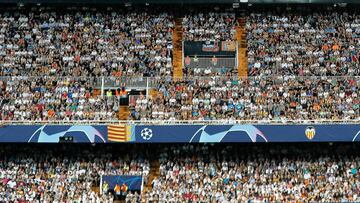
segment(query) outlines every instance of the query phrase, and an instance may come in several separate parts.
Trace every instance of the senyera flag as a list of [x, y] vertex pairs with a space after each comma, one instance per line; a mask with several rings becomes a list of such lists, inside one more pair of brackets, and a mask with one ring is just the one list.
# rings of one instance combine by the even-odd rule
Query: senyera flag
[[109, 141], [118, 142], [126, 142], [131, 140], [131, 134], [132, 126], [123, 124], [119, 124], [121, 125], [108, 125], [108, 139]]

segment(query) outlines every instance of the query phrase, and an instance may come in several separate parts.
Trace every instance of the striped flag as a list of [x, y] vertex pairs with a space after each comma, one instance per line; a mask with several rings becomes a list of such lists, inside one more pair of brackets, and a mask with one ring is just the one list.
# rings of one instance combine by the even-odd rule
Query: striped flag
[[131, 137], [131, 126], [127, 125], [108, 125], [108, 139], [109, 141], [118, 142], [125, 142], [130, 141]]

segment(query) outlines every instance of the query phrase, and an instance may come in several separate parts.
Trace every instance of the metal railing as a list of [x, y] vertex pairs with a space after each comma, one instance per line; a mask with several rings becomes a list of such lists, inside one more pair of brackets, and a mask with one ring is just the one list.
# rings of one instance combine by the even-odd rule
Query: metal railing
[[[193, 58], [190, 58], [193, 60], [188, 65], [184, 65], [188, 68], [193, 69], [198, 68], [205, 69], [209, 68], [216, 69], [221, 69], [222, 67], [233, 68], [233, 70], [236, 66], [236, 56], [232, 57], [226, 58], [217, 58], [217, 62], [215, 64], [213, 61], [212, 57], [205, 57], [196, 59], [199, 61], [195, 62], [194, 63]], [[185, 64], [185, 60], [184, 63]]]
[[0, 121], [1, 126], [8, 125], [114, 125], [118, 124], [141, 125], [232, 125], [237, 124], [242, 125], [246, 124], [269, 125], [299, 125], [330, 124], [360, 124], [360, 117], [357, 119], [347, 119], [331, 120], [327, 119], [311, 120], [69, 120], [61, 120], [31, 121], [18, 121], [4, 120]]
[[[116, 89], [120, 88], [124, 85], [127, 89], [144, 89], [148, 90], [151, 88], [158, 88], [160, 83], [165, 83], [172, 84], [173, 82], [172, 77], [168, 78], [164, 77], [126, 77], [128, 76], [118, 77], [111, 76], [107, 77], [106, 76], [96, 77], [66, 77], [46, 76], [42, 77], [36, 76], [0, 76], [0, 81], [30, 81], [32, 82], [38, 80], [45, 82], [48, 80], [51, 81], [65, 81], [70, 84], [77, 82], [86, 83], [96, 88], [101, 90], [101, 95], [104, 95], [104, 90], [111, 89]], [[180, 80], [176, 81], [176, 83], [180, 82], [192, 84], [193, 82], [197, 82], [202, 81], [206, 82], [211, 80], [217, 82], [224, 83], [228, 81], [273, 81], [274, 83], [281, 84], [282, 82], [297, 81], [308, 81], [315, 82], [318, 80], [346, 80], [350, 79], [355, 80], [359, 84], [360, 80], [360, 76], [286, 76], [282, 75], [262, 76], [252, 76], [241, 78], [237, 75], [228, 76], [220, 75], [215, 75], [213, 76], [185, 76]]]
[[[213, 76], [185, 76], [180, 80], [175, 81], [178, 82], [183, 82], [204, 81], [208, 81], [210, 80], [218, 82], [219, 81], [226, 81], [230, 80], [237, 81], [241, 81], [245, 80], [250, 81], [265, 81], [272, 80], [280, 82], [283, 81], [292, 81], [290, 80], [297, 81], [310, 80], [314, 81], [319, 80], [347, 80], [349, 79], [360, 80], [360, 76], [286, 76], [282, 75], [264, 76], [250, 76], [241, 78], [237, 75], [228, 76], [222, 75], [215, 75]], [[141, 80], [137, 81], [138, 77], [126, 77], [122, 80], [121, 78], [122, 84], [126, 84], [126, 87], [146, 87], [147, 82], [149, 88], [156, 88], [158, 84], [163, 83], [167, 83], [176, 82], [171, 79], [167, 79], [162, 77], [143, 77]], [[105, 87], [108, 87], [106, 83], [105, 81]], [[111, 81], [116, 79], [112, 78]], [[141, 84], [144, 85], [145, 86], [141, 86]]]
[[[172, 77], [168, 79], [164, 77], [159, 76], [157, 77], [127, 76], [118, 77], [112, 76], [86, 77], [88, 76], [79, 77], [65, 76], [0, 76], [0, 80], [4, 81], [15, 80], [26, 80], [41, 79], [45, 80], [49, 79], [64, 80], [78, 80], [93, 81], [100, 84], [103, 77], [106, 83], [120, 82], [127, 81], [127, 84], [136, 83], [138, 80], [143, 81], [149, 80], [150, 83], [154, 83], [166, 81], [171, 81]], [[269, 76], [248, 76], [243, 79], [249, 80], [270, 79], [274, 78], [283, 79], [360, 79], [360, 75], [358, 76], [302, 76], [280, 75], [273, 75]], [[215, 75], [213, 76], [184, 76], [182, 81], [202, 80], [211, 79], [240, 79], [237, 74], [232, 76], [220, 75]]]

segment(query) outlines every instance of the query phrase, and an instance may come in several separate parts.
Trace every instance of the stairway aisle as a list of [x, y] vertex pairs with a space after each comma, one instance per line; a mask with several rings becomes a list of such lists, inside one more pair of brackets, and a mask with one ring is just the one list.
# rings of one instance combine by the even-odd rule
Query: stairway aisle
[[176, 80], [181, 80], [183, 77], [183, 58], [182, 43], [183, 35], [182, 20], [181, 18], [177, 18], [175, 21], [175, 29], [173, 33], [173, 79]]
[[244, 17], [240, 17], [238, 20], [238, 25], [236, 29], [236, 38], [238, 45], [238, 74], [239, 78], [246, 78], [248, 75], [248, 67], [247, 48], [247, 43], [246, 36], [247, 38], [246, 23], [246, 18]]
[[161, 94], [157, 89], [153, 88], [149, 90], [149, 96], [153, 98], [155, 98], [159, 96]]
[[146, 185], [144, 185], [144, 192], [149, 191], [151, 191], [152, 187], [152, 185], [151, 184], [154, 179], [160, 176], [160, 164], [158, 159], [156, 159], [152, 161], [150, 167], [149, 179]]
[[92, 96], [94, 97], [101, 96], [101, 90], [99, 89], [94, 89], [93, 92]]
[[130, 113], [129, 106], [120, 106], [118, 113], [118, 116], [119, 120], [128, 120]]

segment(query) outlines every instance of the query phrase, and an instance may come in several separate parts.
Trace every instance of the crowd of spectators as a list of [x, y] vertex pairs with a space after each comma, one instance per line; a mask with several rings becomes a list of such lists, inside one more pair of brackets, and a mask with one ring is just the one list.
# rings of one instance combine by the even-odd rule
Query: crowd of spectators
[[140, 149], [140, 145], [137, 149], [124, 147], [121, 149], [109, 146], [65, 146], [53, 146], [49, 145], [36, 146], [32, 145], [24, 146], [2, 145], [0, 149], [0, 202], [44, 202], [48, 203], [55, 202], [88, 202], [93, 203], [108, 202], [113, 202], [113, 196], [109, 194], [100, 195], [93, 187], [99, 187], [101, 175], [142, 175], [146, 181], [150, 170], [150, 165], [148, 160], [143, 158], [139, 151], [145, 151]]
[[88, 78], [70, 78], [48, 77], [35, 77], [37, 78], [22, 76], [8, 78], [5, 80], [0, 80], [0, 120], [23, 121], [28, 121], [61, 120], [65, 121], [72, 120], [112, 120], [117, 119], [117, 113], [119, 106], [119, 102], [118, 98], [114, 96], [108, 97], [103, 97], [94, 94], [94, 83]]
[[[152, 8], [137, 10], [130, 8], [75, 8], [57, 9], [39, 6], [30, 8], [5, 9], [0, 11], [0, 120], [25, 121], [64, 120], [116, 120], [119, 107], [119, 97], [114, 96], [109, 89], [102, 96], [95, 89], [95, 81], [101, 76], [157, 76], [167, 80], [158, 82], [157, 92], [147, 97], [141, 94], [131, 108], [130, 120], [266, 120], [360, 120], [360, 77], [360, 54], [360, 18], [357, 13], [332, 11], [316, 13], [298, 12], [284, 12], [280, 15], [272, 13], [253, 13], [247, 18], [249, 74], [254, 77], [240, 80], [232, 73], [232, 69], [224, 67], [215, 72], [197, 67], [184, 75], [207, 75], [203, 78], [189, 77], [182, 81], [172, 81], [172, 34], [174, 27], [173, 16]], [[142, 175], [146, 183], [151, 169], [147, 157], [159, 155], [160, 175], [152, 181], [152, 187], [141, 194], [129, 192], [125, 202], [186, 202], [247, 202], [251, 201], [284, 202], [360, 202], [360, 161], [357, 145], [340, 145], [335, 147], [253, 146], [168, 145], [163, 147], [125, 147], [121, 150], [110, 145], [98, 147], [94, 146], [23, 146], [1, 145], [0, 150], [0, 202], [114, 202], [111, 194], [100, 194], [93, 188], [99, 186], [101, 175]], [[184, 34], [182, 40], [197, 41], [223, 41], [234, 40], [236, 19], [233, 12], [205, 12], [186, 15], [182, 20]]]
[[126, 195], [126, 202], [216, 202], [247, 202], [251, 201], [272, 202], [290, 202], [294, 201], [309, 202], [360, 202], [360, 158], [357, 153], [358, 144], [308, 144], [264, 145], [237, 145], [233, 144], [221, 145], [180, 145], [138, 146], [129, 145], [119, 148], [114, 145], [99, 145], [95, 146], [83, 145], [2, 145], [0, 149], [0, 201], [8, 202], [113, 202], [113, 193], [99, 193], [100, 175], [141, 175], [144, 179], [144, 184], [148, 186], [151, 163], [159, 162], [159, 174], [152, 179], [150, 186], [140, 192], [128, 191]]
[[229, 121], [236, 120], [259, 120], [263, 121], [276, 120], [280, 121], [301, 120], [358, 120], [360, 117], [360, 100], [359, 96], [360, 82], [360, 78], [348, 77], [306, 77], [284, 76], [276, 76], [272, 77], [256, 77], [240, 80], [236, 77], [217, 77], [201, 78], [177, 82], [163, 82], [158, 87], [159, 95], [152, 97], [139, 97], [132, 108], [131, 119], [140, 120], [225, 120]]
[[236, 20], [234, 12], [205, 12], [203, 13], [192, 13], [184, 16], [182, 21], [183, 31], [183, 40], [188, 41], [231, 41], [235, 40], [236, 32]]
[[255, 12], [250, 14], [247, 18], [246, 28], [248, 33], [247, 37], [249, 69], [249, 75], [267, 76], [272, 75], [329, 76], [339, 76], [360, 75], [360, 16], [358, 12], [336, 10], [329, 9], [323, 12], [320, 8], [318, 12], [314, 12], [313, 8], [303, 8], [296, 11], [285, 11], [285, 10], [269, 12]]
[[160, 176], [152, 181], [152, 190], [141, 195], [146, 202], [228, 202], [232, 203], [241, 202], [360, 202], [360, 159], [356, 152], [356, 145], [331, 147], [327, 146], [317, 147], [307, 145], [303, 146], [292, 146], [287, 144], [286, 146], [237, 146], [212, 146], [202, 145], [168, 146], [163, 149], [160, 158]]
[[[354, 76], [360, 76], [360, 17], [356, 12], [324, 11], [315, 12], [299, 11], [282, 11], [280, 16], [273, 12], [251, 13], [247, 20], [249, 67], [249, 75], [256, 76], [245, 80], [237, 80], [237, 70], [227, 66], [213, 69], [221, 60], [213, 55], [207, 67], [201, 67], [197, 56], [185, 58], [185, 65], [193, 63], [197, 64], [193, 69], [185, 68], [183, 81], [172, 81], [172, 34], [174, 27], [174, 16], [155, 8], [79, 8], [73, 7], [58, 9], [39, 6], [35, 7], [0, 10], [0, 120], [118, 120], [119, 100], [108, 88], [101, 96], [95, 89], [100, 89], [99, 83], [95, 86], [93, 82], [103, 76], [111, 82], [109, 78], [120, 81], [119, 76], [136, 76], [131, 79], [139, 80], [145, 76], [157, 76], [157, 89], [161, 94], [148, 97], [140, 96], [131, 108], [130, 120], [305, 120], [322, 119], [347, 120], [360, 118], [359, 87], [360, 79]], [[197, 41], [205, 41], [230, 40], [234, 39], [236, 22], [235, 11], [215, 12], [185, 12], [183, 19], [184, 40]], [[352, 76], [348, 78], [342, 77], [312, 77], [307, 76]], [[192, 76], [206, 76], [200, 80]]]
[[119, 9], [87, 7], [52, 8], [42, 7], [21, 8], [0, 10], [0, 75], [13, 76], [23, 75], [32, 76], [52, 75], [61, 76], [142, 76], [171, 75], [172, 69], [172, 34], [174, 23], [171, 15], [157, 11], [151, 8], [134, 9], [128, 8]]

